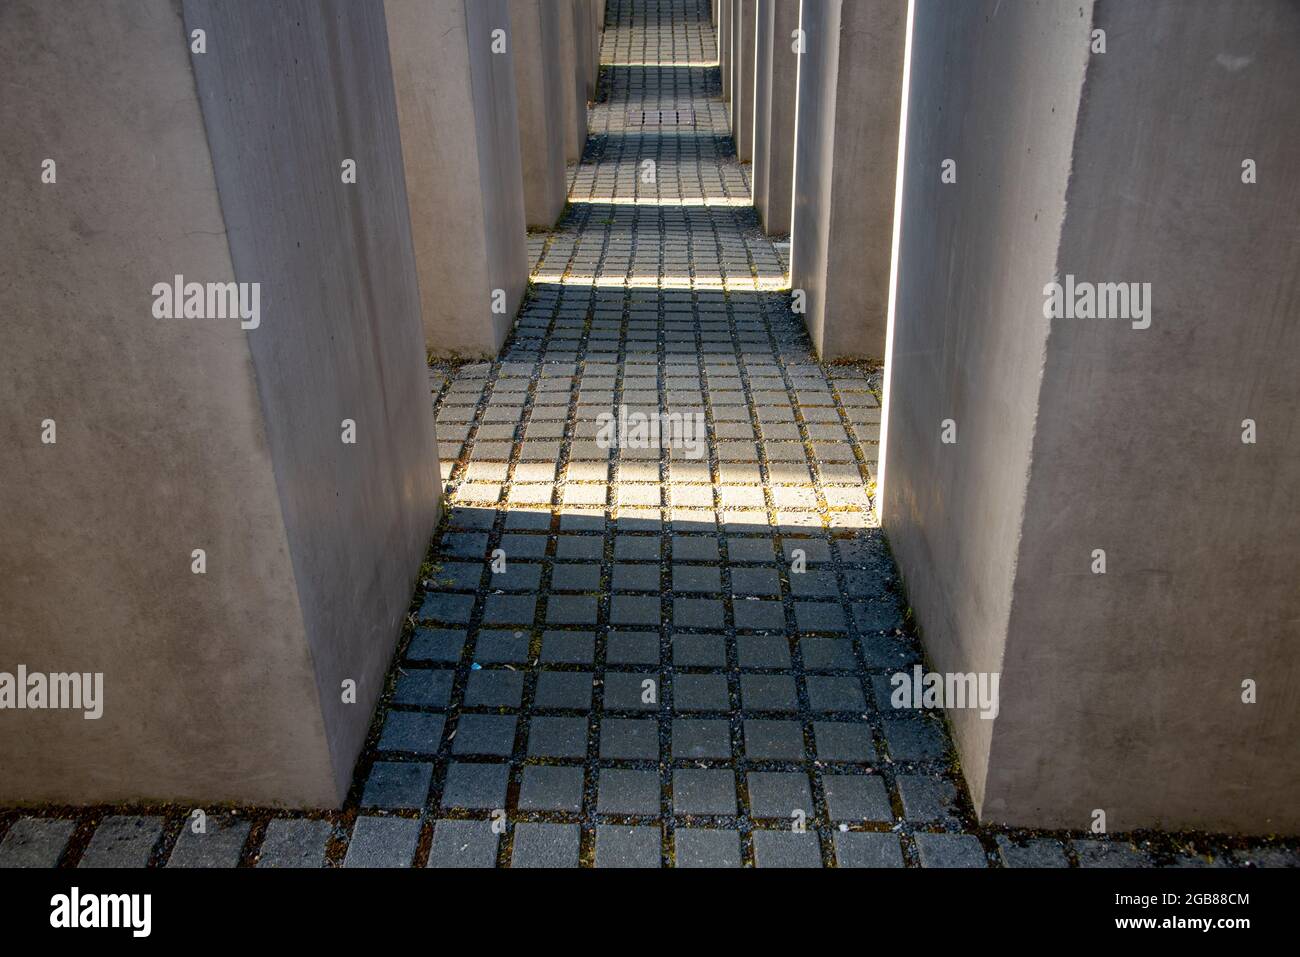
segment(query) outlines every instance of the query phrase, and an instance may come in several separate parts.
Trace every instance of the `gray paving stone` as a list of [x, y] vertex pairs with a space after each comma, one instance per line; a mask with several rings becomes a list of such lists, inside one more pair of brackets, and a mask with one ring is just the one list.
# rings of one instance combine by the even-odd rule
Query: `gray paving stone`
[[790, 720], [746, 719], [744, 725], [745, 755], [749, 760], [783, 760], [800, 761], [806, 758], [802, 723]]
[[519, 798], [519, 808], [526, 811], [531, 810], [577, 813], [581, 809], [583, 786], [583, 771], [582, 767], [528, 766], [523, 769]]
[[63, 819], [23, 817], [14, 822], [0, 844], [0, 868], [51, 868], [57, 865], [76, 826], [76, 822]]
[[751, 813], [754, 818], [791, 819], [794, 814], [801, 812], [807, 820], [812, 818], [815, 810], [807, 775], [802, 772], [748, 772], [747, 780]]
[[393, 809], [424, 807], [432, 778], [433, 766], [427, 763], [378, 761], [374, 764], [370, 772], [361, 800], [362, 806]]
[[700, 815], [736, 815], [737, 807], [735, 775], [733, 771], [724, 769], [676, 769], [673, 773], [673, 809], [675, 814]]
[[419, 840], [420, 822], [414, 819], [389, 817], [359, 816], [356, 821], [343, 864], [344, 868], [402, 868], [411, 866]]
[[269, 822], [261, 845], [258, 851], [257, 868], [319, 868], [325, 864], [327, 845], [333, 829], [327, 820], [296, 818], [277, 818]]
[[85, 868], [141, 868], [146, 866], [152, 852], [162, 833], [162, 819], [157, 817], [111, 816], [104, 819], [95, 830], [77, 866]]
[[529, 724], [528, 753], [534, 757], [583, 758], [587, 754], [588, 722], [587, 717], [562, 717], [540, 716], [532, 719]]
[[579, 866], [580, 842], [580, 830], [578, 825], [533, 823], [520, 823], [514, 827], [511, 867], [544, 868], [572, 868]]
[[905, 864], [898, 836], [891, 832], [871, 832], [850, 831], [834, 833], [836, 863], [839, 868], [903, 868]]
[[453, 762], [448, 766], [440, 804], [443, 808], [500, 809], [505, 807], [508, 782], [508, 766], [504, 764]]
[[661, 834], [657, 827], [610, 825], [601, 824], [596, 829], [595, 867], [600, 868], [658, 868], [661, 864]]
[[510, 755], [513, 751], [518, 719], [513, 715], [487, 714], [461, 714], [452, 742], [452, 753], [458, 755], [482, 755], [504, 757]]
[[987, 858], [979, 839], [973, 835], [967, 834], [932, 833], [919, 833], [914, 836], [922, 868], [984, 868], [988, 866]]
[[680, 868], [739, 868], [742, 864], [739, 831], [687, 828], [678, 827], [674, 833], [674, 864]]
[[1075, 840], [1073, 844], [1079, 866], [1085, 868], [1140, 868], [1153, 866], [1153, 862], [1147, 853], [1126, 842], [1116, 840], [1112, 841], [1094, 840]]
[[242, 820], [225, 821], [208, 815], [203, 833], [196, 833], [189, 818], [185, 823], [166, 863], [168, 868], [232, 868], [237, 866], [250, 830], [250, 823]]
[[866, 763], [875, 761], [877, 756], [873, 743], [870, 726], [864, 721], [854, 722], [820, 722], [814, 722], [814, 732], [818, 759], [822, 761], [838, 762]]
[[892, 822], [894, 818], [884, 781], [880, 777], [858, 774], [822, 774], [821, 779], [830, 818], [833, 822]]
[[425, 866], [432, 868], [491, 868], [496, 866], [500, 836], [493, 832], [491, 821], [467, 820], [441, 820], [435, 823], [429, 857]]
[[927, 822], [956, 822], [959, 818], [958, 793], [953, 784], [947, 780], [924, 776], [899, 774], [896, 780], [903, 806], [905, 818], [910, 821]]
[[440, 746], [445, 720], [443, 714], [434, 714], [398, 711], [390, 711], [385, 720], [378, 746], [379, 751], [400, 751], [428, 755], [435, 754]]
[[761, 868], [822, 868], [820, 844], [814, 832], [797, 833], [789, 831], [755, 830], [752, 835], [756, 865]]
[[997, 840], [999, 857], [1004, 867], [1031, 868], [1069, 867], [1069, 863], [1062, 843], [1058, 840], [1045, 838], [1035, 838], [1017, 842], [1005, 835], [998, 835]]
[[660, 782], [658, 772], [649, 770], [602, 768], [599, 774], [597, 813], [606, 814], [656, 816], [660, 813]]

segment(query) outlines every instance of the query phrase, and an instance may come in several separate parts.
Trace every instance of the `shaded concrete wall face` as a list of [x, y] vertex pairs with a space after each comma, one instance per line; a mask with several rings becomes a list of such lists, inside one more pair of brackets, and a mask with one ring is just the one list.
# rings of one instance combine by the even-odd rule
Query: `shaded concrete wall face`
[[731, 23], [733, 0], [718, 0], [719, 6], [717, 40], [719, 52], [719, 62], [721, 77], [721, 87], [722, 99], [726, 102], [730, 102], [731, 84], [731, 73], [732, 69], [731, 56], [732, 27]]
[[[306, 8], [187, 4], [151, 3], [12, 4], [0, 9], [0, 79], [14, 94], [0, 102], [5, 167], [35, 170], [46, 155], [58, 161], [57, 185], [17, 175], [4, 180], [3, 310], [21, 316], [0, 359], [5, 455], [0, 465], [6, 520], [0, 533], [0, 645], [6, 670], [104, 672], [103, 717], [87, 722], [79, 711], [5, 712], [17, 733], [0, 733], [0, 801], [219, 800], [330, 807], [343, 798], [436, 516], [436, 458], [422, 364], [416, 288], [381, 9], [374, 2]], [[259, 325], [245, 332], [237, 320], [153, 318], [154, 285], [178, 274], [188, 282], [259, 282]], [[209, 52], [190, 57], [186, 28], [202, 23]], [[57, 421], [57, 443], [42, 447], [33, 430], [46, 417]], [[341, 706], [340, 672], [358, 680], [358, 704]], [[356, 419], [361, 437], [353, 450], [339, 441], [343, 417]], [[346, 155], [363, 171], [356, 185], [342, 185], [339, 165]], [[271, 89], [293, 95], [296, 111], [280, 111]], [[194, 548], [206, 550], [206, 575], [190, 571]], [[88, 587], [113, 601], [71, 600]]]
[[[495, 355], [508, 333], [528, 279], [522, 180], [512, 56], [508, 42], [504, 53], [492, 53], [492, 30], [510, 30], [506, 0], [384, 0], [397, 103], [427, 348], [436, 354]], [[493, 290], [504, 290], [504, 302], [494, 309]]]
[[510, 0], [511, 28], [518, 110], [518, 123], [526, 224], [531, 227], [549, 228], [554, 224], [564, 206], [566, 195], [565, 164], [565, 101], [568, 91], [565, 81], [569, 70], [562, 58], [559, 17], [544, 0]]
[[[1100, 807], [1111, 831], [1151, 826], [1277, 833], [1300, 831], [1296, 638], [1300, 598], [1294, 583], [1300, 517], [1294, 411], [1300, 404], [1299, 257], [1286, 211], [1300, 206], [1300, 188], [1289, 174], [1242, 183], [1242, 159], [1254, 158], [1259, 170], [1294, 170], [1300, 161], [1293, 92], [1300, 83], [1300, 10], [1284, 2], [1193, 6], [1162, 1], [1139, 5], [1099, 2], [1084, 15], [1024, 5], [986, 22], [991, 3], [955, 13], [946, 3], [917, 5], [910, 103], [916, 117], [942, 102], [944, 121], [909, 127], [903, 243], [888, 414], [883, 517], [930, 655], [940, 670], [981, 670], [1002, 659], [1001, 711], [993, 723], [950, 711], [981, 817], [1023, 825], [1085, 827]], [[1149, 328], [1121, 319], [1044, 319], [1044, 285], [1071, 274], [1080, 282], [1150, 282]], [[939, 446], [937, 419], [948, 414], [958, 421], [958, 445]], [[937, 163], [956, 153], [958, 184], [939, 184]], [[1106, 30], [1107, 53], [1088, 55], [1089, 30]], [[1242, 704], [1242, 680], [1258, 681], [1259, 704]], [[1240, 440], [1247, 417], [1260, 424], [1255, 445]], [[935, 249], [947, 250], [947, 273], [936, 282]], [[1106, 574], [1094, 574], [1094, 548], [1106, 550]]]
[[798, 67], [791, 266], [792, 284], [807, 293], [806, 321], [815, 349], [822, 358], [883, 357], [886, 333], [906, 8], [904, 0], [875, 3], [842, 3], [838, 0], [805, 0], [800, 9], [806, 47]]
[[752, 173], [754, 202], [766, 235], [783, 235], [790, 231], [798, 57], [792, 46], [792, 34], [799, 26], [799, 0], [757, 0], [756, 31], [754, 125], [754, 149]]
[[731, 55], [732, 80], [731, 89], [731, 126], [736, 146], [738, 159], [743, 163], [752, 159], [753, 147], [754, 62], [756, 34], [756, 0], [733, 0]]
[[564, 100], [564, 146], [566, 163], [580, 161], [585, 146], [587, 131], [587, 104], [586, 83], [577, 49], [577, 28], [578, 6], [577, 0], [556, 0], [552, 11], [559, 34], [560, 52], [565, 85]]

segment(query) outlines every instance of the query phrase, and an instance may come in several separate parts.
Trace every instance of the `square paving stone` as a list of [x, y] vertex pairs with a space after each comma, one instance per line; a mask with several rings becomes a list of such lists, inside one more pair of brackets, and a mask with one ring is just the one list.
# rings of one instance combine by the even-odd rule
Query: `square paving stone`
[[886, 718], [883, 722], [884, 735], [891, 759], [899, 761], [937, 760], [943, 758], [947, 750], [948, 738], [943, 726], [936, 720], [918, 716], [914, 718]]
[[877, 755], [874, 746], [870, 726], [864, 722], [814, 722], [814, 729], [818, 759], [822, 761], [864, 763], [874, 761]]
[[727, 769], [676, 769], [673, 773], [673, 809], [675, 814], [702, 815], [735, 815], [737, 811], [735, 773]]
[[820, 844], [816, 834], [812, 832], [795, 833], [790, 831], [756, 830], [752, 833], [756, 865], [762, 868], [822, 868]]
[[572, 672], [544, 671], [539, 674], [533, 704], [537, 708], [577, 710], [589, 711], [591, 705], [593, 686], [593, 675], [587, 672]]
[[746, 757], [751, 760], [803, 760], [806, 758], [802, 725], [795, 721], [756, 719], [745, 719], [744, 724], [745, 750]]
[[104, 819], [96, 829], [78, 865], [85, 868], [141, 868], [147, 865], [153, 849], [162, 833], [162, 819], [156, 817], [112, 816]]
[[[525, 591], [535, 594], [540, 586], [542, 566], [537, 563], [508, 562], [504, 572], [491, 572], [487, 587], [492, 590], [517, 591]], [[479, 584], [476, 576], [470, 590], [475, 590]]]
[[427, 755], [436, 753], [439, 748], [445, 720], [444, 715], [414, 712], [390, 711], [385, 718], [382, 732], [377, 746], [379, 751], [402, 751]]
[[751, 813], [754, 818], [791, 819], [796, 812], [803, 812], [805, 818], [812, 818], [815, 810], [807, 776], [802, 772], [749, 772], [747, 776]]
[[683, 635], [672, 638], [673, 664], [678, 667], [726, 667], [726, 653], [724, 640], [721, 636], [705, 635]]
[[1146, 853], [1125, 841], [1077, 840], [1073, 842], [1080, 868], [1141, 868], [1153, 866], [1151, 860]]
[[412, 668], [398, 673], [392, 704], [398, 705], [445, 708], [449, 703], [454, 677], [454, 671], [442, 669], [437, 670]]
[[543, 634], [540, 662], [551, 664], [591, 664], [594, 660], [595, 636], [589, 632], [574, 632], [548, 631]]
[[416, 630], [407, 651], [406, 658], [411, 661], [427, 661], [443, 663], [455, 663], [461, 658], [467, 634], [463, 631], [454, 631], [443, 629], [421, 629]]
[[557, 542], [556, 557], [563, 559], [594, 560], [598, 561], [603, 557], [604, 545], [604, 538], [600, 536], [563, 535], [558, 537]]
[[362, 816], [357, 819], [343, 864], [344, 868], [402, 868], [411, 866], [418, 843], [421, 824], [416, 819]]
[[564, 717], [538, 716], [529, 721], [528, 755], [535, 757], [584, 758], [587, 752], [588, 722], [587, 717]]
[[251, 827], [248, 821], [225, 821], [208, 817], [204, 833], [194, 833], [191, 819], [187, 818], [168, 860], [166, 866], [170, 868], [233, 868], [237, 866]]
[[[507, 534], [502, 537], [501, 547], [505, 552], [509, 559], [516, 560], [530, 558], [539, 559], [545, 555], [547, 540], [547, 535], [513, 534]], [[484, 550], [486, 547], [486, 536], [484, 536]]]
[[654, 771], [604, 768], [600, 771], [598, 792], [597, 811], [602, 814], [658, 815], [660, 811], [660, 783], [658, 773]]
[[662, 556], [662, 539], [658, 537], [626, 535], [617, 535], [615, 541], [615, 560], [624, 560], [659, 561]]
[[835, 833], [834, 840], [837, 866], [844, 868], [901, 868], [905, 866], [898, 835], [891, 832], [882, 833], [849, 831]]
[[780, 581], [776, 570], [772, 568], [758, 568], [732, 567], [731, 572], [733, 594], [738, 598], [757, 597], [780, 597], [781, 593]]
[[726, 719], [674, 719], [672, 726], [672, 755], [674, 760], [691, 759], [727, 759], [731, 757], [730, 725]]
[[661, 835], [658, 827], [610, 825], [597, 825], [595, 866], [599, 868], [658, 868], [661, 863]]
[[787, 669], [791, 667], [791, 661], [788, 641], [784, 636], [772, 635], [770, 636], [739, 636], [736, 640], [738, 661], [741, 668], [782, 668]]
[[1005, 835], [998, 835], [997, 840], [999, 855], [1004, 867], [1031, 868], [1057, 868], [1070, 866], [1061, 841], [1045, 838], [1032, 838], [1022, 841], [1017, 841]]
[[583, 769], [578, 767], [528, 766], [523, 769], [522, 780], [519, 793], [519, 806], [521, 810], [558, 811], [577, 813], [581, 809], [583, 784]]
[[660, 643], [658, 634], [646, 632], [615, 632], [608, 636], [606, 644], [606, 665], [656, 665], [660, 663]]
[[496, 707], [519, 708], [522, 698], [524, 673], [509, 669], [493, 669], [471, 670], [467, 682], [464, 703], [470, 707]]
[[269, 823], [258, 855], [257, 867], [262, 868], [319, 868], [325, 866], [326, 848], [333, 827], [328, 821], [315, 819], [294, 819], [276, 818]]
[[659, 596], [649, 597], [615, 594], [612, 599], [610, 617], [611, 625], [658, 625], [660, 621], [661, 604]]
[[741, 867], [740, 836], [737, 831], [690, 828], [677, 828], [674, 833], [675, 866], [681, 868], [737, 868]]
[[[919, 651], [910, 639], [903, 639], [890, 635], [868, 635], [858, 640], [868, 667], [876, 669], [888, 669], [894, 672], [907, 668], [920, 661]], [[883, 709], [889, 704], [889, 698], [887, 697], [880, 702]]]
[[427, 763], [379, 761], [373, 765], [366, 783], [361, 802], [362, 806], [389, 808], [420, 808], [424, 806], [432, 779], [433, 765]]
[[736, 628], [746, 630], [780, 630], [785, 628], [785, 616], [784, 609], [780, 602], [743, 598], [738, 597], [734, 604], [734, 612]]
[[511, 867], [532, 868], [574, 868], [579, 866], [580, 830], [577, 824], [558, 824], [520, 823], [515, 826], [511, 862]]
[[892, 822], [894, 817], [884, 781], [877, 776], [854, 774], [826, 775], [821, 776], [831, 821], [858, 822], [864, 821], [881, 822]]
[[672, 552], [674, 560], [681, 561], [718, 562], [720, 557], [716, 539], [710, 536], [701, 536], [679, 535], [672, 538]]
[[834, 572], [827, 570], [809, 570], [801, 573], [791, 573], [789, 577], [792, 594], [797, 597], [833, 597], [840, 593]]
[[724, 623], [724, 612], [722, 602], [709, 599], [675, 598], [673, 604], [673, 623], [679, 627], [707, 629], [720, 629]]
[[442, 592], [435, 592], [427, 595], [416, 616], [421, 621], [433, 621], [452, 624], [467, 624], [476, 596]]
[[652, 718], [637, 719], [615, 718], [604, 718], [601, 723], [600, 758], [608, 760], [657, 760], [659, 753], [658, 721]]
[[52, 868], [56, 866], [77, 823], [70, 820], [24, 817], [13, 823], [0, 846], [0, 868]]
[[505, 757], [513, 753], [516, 731], [517, 717], [512, 715], [461, 714], [452, 742], [452, 753], [459, 755], [485, 755]]
[[861, 713], [866, 707], [866, 701], [859, 678], [824, 676], [810, 676], [805, 679], [810, 709], [817, 712], [850, 712]]
[[726, 676], [713, 674], [706, 675], [678, 674], [672, 678], [673, 708], [676, 712], [730, 711], [730, 698]]
[[[636, 711], [657, 710], [661, 687], [659, 675], [650, 673], [606, 672], [604, 687], [604, 710], [627, 710]], [[647, 691], [653, 691], [653, 701], [646, 700]]]
[[444, 808], [484, 809], [493, 810], [504, 808], [506, 799], [508, 782], [508, 765], [495, 763], [475, 763], [453, 762], [448, 767], [440, 804]]
[[473, 658], [475, 662], [486, 665], [495, 664], [522, 663], [527, 661], [530, 639], [526, 633], [519, 631], [514, 632], [510, 631], [493, 630], [480, 632], [475, 642]]
[[492, 822], [475, 820], [441, 820], [435, 823], [429, 857], [425, 867], [432, 868], [491, 868], [496, 866], [500, 836], [492, 830]]
[[986, 868], [988, 864], [984, 850], [978, 838], [968, 834], [947, 834], [917, 833], [915, 837], [919, 857], [922, 867], [931, 868]]
[[924, 822], [937, 821], [954, 822], [958, 820], [958, 792], [952, 783], [944, 779], [917, 775], [898, 775], [896, 779], [904, 810], [906, 820]]
[[790, 675], [765, 675], [743, 674], [740, 679], [741, 689], [741, 704], [745, 711], [795, 712], [799, 707], [794, 678]]
[[592, 625], [597, 621], [597, 601], [595, 597], [571, 595], [553, 595], [549, 597], [546, 621], [551, 624]]
[[795, 610], [797, 627], [802, 632], [842, 632], [846, 630], [845, 619], [840, 605], [827, 602], [795, 602]]
[[772, 539], [767, 537], [732, 537], [727, 539], [728, 554], [731, 562], [756, 562], [771, 563], [775, 562], [775, 554]]
[[800, 647], [805, 669], [817, 671], [846, 670], [856, 671], [858, 667], [851, 641], [846, 638], [823, 638], [813, 637], [800, 640]]
[[660, 567], [656, 564], [643, 564], [637, 565], [621, 563], [613, 566], [612, 587], [618, 591], [640, 591], [657, 593], [661, 590], [660, 575]]
[[600, 591], [600, 565], [595, 563], [584, 564], [566, 563], [556, 563], [552, 570], [551, 586], [554, 590], [591, 592]]

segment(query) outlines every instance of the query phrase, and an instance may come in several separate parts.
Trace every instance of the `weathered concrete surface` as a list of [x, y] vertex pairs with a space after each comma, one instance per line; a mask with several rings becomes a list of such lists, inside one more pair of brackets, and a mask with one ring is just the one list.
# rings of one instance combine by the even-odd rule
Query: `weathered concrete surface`
[[[1293, 92], [1300, 84], [1300, 11], [1284, 1], [1193, 7], [1173, 2], [1084, 4], [1082, 8], [984, 3], [961, 6], [924, 0], [916, 5], [911, 85], [909, 125], [897, 305], [887, 385], [883, 518], [932, 662], [941, 671], [1001, 670], [1001, 712], [995, 721], [950, 711], [976, 808], [987, 821], [1083, 828], [1101, 808], [1112, 831], [1151, 826], [1271, 833], [1300, 832], [1297, 626], [1300, 602], [1294, 579], [1300, 530], [1300, 467], [1293, 413], [1300, 404], [1300, 330], [1294, 217], [1300, 186], [1286, 171], [1300, 164]], [[1116, 319], [1044, 319], [1044, 285], [1067, 274], [1089, 282], [1151, 282], [1151, 327]], [[1088, 54], [1093, 27], [1108, 34], [1106, 54]], [[939, 443], [943, 418], [956, 420], [957, 444]], [[957, 184], [940, 183], [945, 158], [957, 160]], [[1240, 701], [1245, 679], [1258, 681], [1258, 704]], [[1242, 444], [1242, 421], [1258, 422], [1258, 443]], [[1245, 158], [1258, 163], [1258, 184], [1240, 181]], [[1093, 574], [1094, 549], [1106, 550], [1106, 574]]]
[[513, 59], [509, 42], [504, 52], [492, 53], [492, 30], [510, 30], [507, 0], [385, 0], [391, 53], [427, 347], [432, 354], [495, 355], [507, 336], [528, 281], [526, 234]]
[[753, 196], [765, 234], [782, 235], [789, 232], [792, 198], [794, 135], [798, 57], [792, 46], [792, 33], [799, 28], [799, 0], [757, 0], [756, 29], [754, 124], [754, 150], [752, 162]]
[[733, 6], [733, 0], [717, 0], [718, 6], [718, 21], [717, 40], [719, 55], [719, 62], [721, 77], [721, 93], [723, 101], [730, 103], [731, 85], [731, 45], [732, 33], [731, 18]]
[[576, 44], [575, 48], [584, 90], [585, 101], [590, 102], [595, 100], [597, 67], [597, 42], [595, 38], [595, 20], [592, 0], [576, 0]]
[[[0, 7], [1, 155], [5, 166], [0, 309], [17, 317], [0, 358], [0, 484], [5, 520], [0, 526], [0, 670], [104, 672], [104, 716], [86, 721], [78, 710], [0, 712], [0, 800], [5, 802], [232, 801], [337, 807], [346, 791], [436, 516], [436, 459], [422, 356], [417, 294], [382, 10], [376, 3], [229, 5], [156, 2], [13, 3]], [[260, 282], [260, 326], [244, 331], [236, 319], [154, 319], [152, 287], [178, 274], [191, 282]], [[200, 24], [207, 32], [207, 53], [189, 56], [185, 36]], [[58, 162], [56, 184], [41, 184], [38, 165], [47, 156]], [[340, 682], [357, 680], [358, 704], [341, 705]], [[357, 421], [357, 445], [340, 442], [341, 419]], [[340, 182], [344, 157], [357, 161], [357, 184]], [[57, 423], [57, 443], [40, 444], [41, 420]], [[190, 572], [195, 548], [206, 550], [206, 575]]]
[[798, 98], [794, 153], [791, 276], [792, 287], [806, 291], [806, 322], [816, 350], [823, 359], [883, 356], [886, 334], [906, 6], [905, 0], [849, 4], [838, 0], [806, 0], [800, 6], [806, 47], [798, 66]]
[[562, 67], [565, 76], [564, 109], [563, 117], [565, 162], [577, 162], [581, 159], [587, 136], [587, 103], [586, 82], [577, 48], [578, 36], [577, 28], [578, 0], [555, 0], [554, 18], [559, 34]]
[[753, 152], [754, 95], [754, 59], [756, 35], [756, 0], [732, 0], [731, 81], [730, 97], [732, 130], [736, 146], [738, 159], [742, 162], [750, 162]]
[[551, 228], [563, 209], [566, 199], [564, 125], [568, 67], [562, 58], [559, 18], [546, 0], [510, 0], [511, 31], [515, 73], [521, 159], [526, 224], [530, 227]]

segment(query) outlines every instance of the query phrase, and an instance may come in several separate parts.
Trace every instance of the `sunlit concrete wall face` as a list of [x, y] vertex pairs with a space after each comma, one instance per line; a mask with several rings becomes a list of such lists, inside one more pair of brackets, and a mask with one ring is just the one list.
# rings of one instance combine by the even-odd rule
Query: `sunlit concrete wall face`
[[[1000, 711], [991, 721], [966, 708], [948, 711], [980, 818], [1014, 825], [1091, 828], [1102, 812], [1107, 830], [1199, 828], [1267, 834], [1300, 832], [1300, 707], [1300, 592], [1295, 582], [1300, 536], [1300, 444], [1294, 422], [1300, 403], [1300, 265], [1293, 211], [1300, 207], [1300, 139], [1294, 121], [1294, 91], [1300, 87], [1300, 8], [1281, 0], [1225, 5], [1099, 2], [1076, 5], [916, 2], [898, 282], [887, 410], [883, 519], [928, 655], [939, 672], [1000, 672]], [[1084, 296], [1082, 284], [1123, 283], [1136, 297], [1097, 316], [1051, 317], [1055, 282]]]
[[886, 335], [906, 13], [906, 1], [848, 2], [841, 0], [802, 0], [800, 27], [805, 48], [799, 57], [791, 238], [791, 284], [806, 297], [805, 321], [815, 349], [823, 359], [883, 357]]
[[505, 0], [385, 0], [394, 84], [396, 92], [427, 348], [434, 355], [495, 356], [508, 334], [528, 281], [524, 200], [509, 9]]
[[526, 223], [530, 227], [551, 228], [564, 207], [566, 196], [565, 163], [565, 98], [569, 92], [567, 81], [570, 67], [562, 58], [560, 27], [560, 17], [548, 0], [510, 0], [511, 31], [514, 62]]
[[[0, 803], [166, 801], [338, 806], [347, 790], [437, 515], [437, 467], [399, 139], [382, 6], [376, 2], [85, 2], [12, 2], [0, 6], [0, 155], [6, 228], [0, 231], [0, 310], [10, 318], [0, 363], [0, 671], [102, 674], [101, 715], [88, 721], [81, 710], [0, 710]], [[187, 283], [244, 283], [249, 316], [165, 318], [177, 275]], [[201, 30], [206, 52], [191, 52]]]
[[756, 38], [756, 0], [732, 0], [732, 33], [730, 59], [732, 73], [730, 90], [731, 124], [738, 159], [742, 162], [750, 161], [753, 153], [754, 61]]

